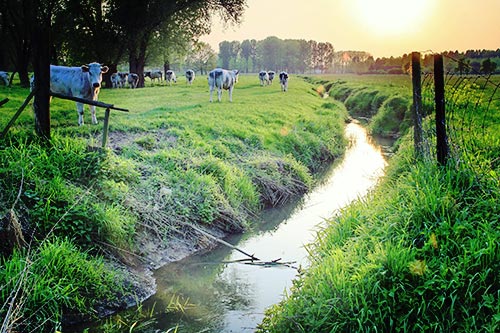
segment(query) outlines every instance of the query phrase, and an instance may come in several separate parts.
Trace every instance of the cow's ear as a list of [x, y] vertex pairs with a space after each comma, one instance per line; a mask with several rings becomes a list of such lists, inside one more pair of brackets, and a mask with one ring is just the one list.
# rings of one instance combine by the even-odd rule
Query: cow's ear
[[107, 73], [109, 69], [108, 66], [102, 66], [101, 69], [102, 73]]
[[86, 65], [82, 65], [81, 68], [83, 72], [89, 72], [89, 67]]

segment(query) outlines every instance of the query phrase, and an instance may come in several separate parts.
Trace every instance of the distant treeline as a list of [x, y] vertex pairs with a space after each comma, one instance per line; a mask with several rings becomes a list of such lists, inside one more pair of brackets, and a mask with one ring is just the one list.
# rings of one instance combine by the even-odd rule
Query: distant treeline
[[[218, 58], [218, 65], [227, 68], [237, 68], [244, 72], [257, 72], [261, 70], [273, 70], [277, 71], [284, 70], [294, 73], [346, 73], [369, 74], [403, 74], [408, 73], [411, 66], [411, 53], [396, 57], [390, 57], [374, 58], [370, 53], [363, 51], [335, 51], [333, 45], [328, 42], [307, 41], [302, 39], [282, 39], [272, 36], [262, 40], [224, 41], [219, 43]], [[454, 51], [444, 51], [446, 71], [464, 74], [471, 73], [500, 73], [500, 49], [495, 50], [468, 50], [464, 52]], [[423, 70], [430, 70], [433, 65], [433, 53], [423, 55]]]

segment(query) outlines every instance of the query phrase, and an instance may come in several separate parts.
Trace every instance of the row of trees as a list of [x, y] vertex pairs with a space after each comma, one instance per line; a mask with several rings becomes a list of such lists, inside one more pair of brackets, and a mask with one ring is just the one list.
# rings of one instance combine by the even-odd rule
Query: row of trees
[[262, 40], [258, 41], [254, 39], [250, 40], [236, 41], [222, 41], [219, 45], [218, 64], [225, 68], [238, 68], [245, 72], [257, 72], [261, 70], [274, 70], [276, 71], [285, 70], [296, 73], [302, 73], [310, 71], [321, 72], [326, 72], [331, 68], [333, 60], [334, 49], [331, 43], [327, 42], [319, 42], [312, 40], [307, 41], [302, 39], [287, 39], [283, 40], [277, 37], [272, 36]]
[[[405, 54], [399, 57], [386, 57], [374, 59], [371, 55], [365, 52], [353, 51], [343, 51], [335, 54], [334, 59], [339, 59], [334, 62], [333, 71], [339, 73], [376, 74], [405, 74], [410, 72], [411, 62], [411, 54]], [[464, 52], [454, 51], [443, 52], [445, 63], [445, 70], [450, 73], [465, 74], [471, 73], [478, 74], [483, 74], [500, 73], [500, 49], [495, 50], [469, 50]], [[434, 55], [431, 53], [424, 55], [422, 61], [422, 70], [430, 72], [433, 70]]]
[[[0, 68], [18, 72], [23, 86], [29, 86], [28, 71], [31, 67], [35, 47], [37, 42], [41, 43], [40, 47], [46, 47], [52, 64], [82, 64], [96, 61], [106, 64], [114, 72], [120, 63], [128, 63], [129, 71], [142, 74], [145, 66], [150, 59], [160, 59], [167, 70], [176, 53], [185, 52], [192, 47], [192, 42], [202, 35], [210, 31], [212, 17], [217, 14], [226, 22], [235, 23], [239, 22], [246, 6], [246, 0], [74, 0], [0, 0]], [[44, 41], [40, 40], [40, 32], [44, 32]]]

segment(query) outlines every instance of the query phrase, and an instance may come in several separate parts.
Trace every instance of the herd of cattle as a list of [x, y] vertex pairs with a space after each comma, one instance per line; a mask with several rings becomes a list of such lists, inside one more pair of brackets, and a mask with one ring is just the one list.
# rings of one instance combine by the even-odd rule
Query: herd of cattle
[[[50, 90], [59, 94], [97, 101], [102, 81], [102, 75], [108, 72], [109, 68], [98, 63], [94, 62], [80, 67], [50, 66]], [[210, 93], [210, 102], [213, 102], [213, 91], [217, 88], [218, 101], [221, 102], [222, 89], [228, 90], [229, 96], [229, 101], [232, 101], [232, 93], [235, 85], [238, 81], [239, 71], [217, 68], [209, 72], [207, 79]], [[123, 88], [127, 86], [131, 88], [136, 88], [139, 81], [139, 75], [134, 73], [119, 72], [111, 74], [112, 88]], [[267, 85], [271, 85], [276, 73], [273, 71], [261, 71], [259, 74], [259, 79], [262, 86]], [[152, 83], [156, 81], [163, 82], [163, 73], [159, 70], [144, 72], [144, 77], [149, 77]], [[288, 81], [289, 77], [287, 72], [281, 71], [279, 75], [281, 90], [285, 93], [288, 89]], [[167, 70], [165, 76], [165, 80], [168, 85], [177, 82], [176, 73], [171, 70]], [[77, 102], [76, 104], [78, 115], [78, 124], [83, 126], [84, 122], [83, 116], [84, 108], [83, 103]], [[195, 78], [195, 72], [192, 70], [186, 70], [185, 75], [187, 84], [191, 85]], [[9, 86], [8, 72], [0, 71], [0, 81]], [[95, 106], [90, 106], [92, 119], [92, 123], [97, 124], [97, 120], [95, 114]], [[34, 76], [31, 79], [31, 88], [34, 89]]]

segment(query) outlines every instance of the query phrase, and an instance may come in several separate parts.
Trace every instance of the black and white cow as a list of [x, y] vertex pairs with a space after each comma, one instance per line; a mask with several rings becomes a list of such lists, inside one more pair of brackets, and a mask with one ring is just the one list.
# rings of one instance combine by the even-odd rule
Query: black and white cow
[[151, 71], [148, 71], [144, 72], [144, 76], [150, 78], [152, 83], [156, 80], [157, 80], [161, 83], [163, 80], [163, 72], [160, 70], [155, 70]]
[[269, 77], [267, 71], [260, 71], [259, 74], [260, 85], [262, 86], [270, 84], [269, 83]]
[[[90, 100], [97, 101], [102, 81], [102, 74], [108, 72], [108, 67], [95, 62], [85, 65], [80, 66], [82, 67], [71, 67], [50, 65], [50, 91], [64, 95], [77, 97]], [[84, 104], [76, 101], [76, 105], [78, 114], [78, 124], [83, 126], [84, 122], [83, 116], [84, 110]], [[97, 124], [97, 120], [95, 114], [95, 106], [90, 105], [89, 108], [90, 108], [93, 124]]]
[[229, 90], [229, 101], [232, 102], [232, 93], [235, 85], [238, 81], [239, 70], [229, 70], [217, 68], [209, 72], [208, 79], [208, 83], [210, 91], [210, 102], [214, 101], [213, 100], [213, 89], [217, 88], [218, 97], [218, 101], [221, 102], [222, 89]]
[[281, 73], [280, 71], [279, 77], [280, 81], [281, 89], [283, 92], [286, 92], [288, 88], [288, 80], [289, 76], [287, 72], [283, 71]]
[[273, 71], [268, 71], [269, 83], [270, 84], [272, 84], [273, 78], [274, 80], [275, 72]]
[[9, 77], [8, 73], [4, 71], [0, 71], [0, 82], [2, 82], [5, 86], [9, 86]]
[[189, 69], [190, 70], [186, 70], [185, 74], [186, 78], [186, 83], [191, 86], [195, 78], [195, 73], [194, 71]]
[[133, 89], [137, 88], [138, 82], [139, 82], [139, 78], [138, 74], [134, 73], [128, 73], [127, 77], [127, 81], [129, 86], [129, 88]]
[[172, 82], [176, 83], [176, 75], [174, 71], [172, 70], [167, 70], [166, 72], [165, 79], [167, 83], [167, 84], [171, 85]]
[[112, 73], [110, 77], [112, 85], [112, 88], [121, 88], [121, 81], [118, 73]]
[[119, 86], [122, 88], [124, 88], [128, 80], [128, 77], [129, 73], [125, 72], [118, 72], [119, 80]]

